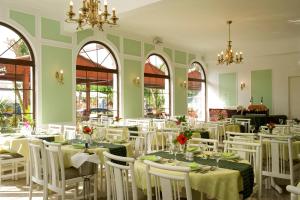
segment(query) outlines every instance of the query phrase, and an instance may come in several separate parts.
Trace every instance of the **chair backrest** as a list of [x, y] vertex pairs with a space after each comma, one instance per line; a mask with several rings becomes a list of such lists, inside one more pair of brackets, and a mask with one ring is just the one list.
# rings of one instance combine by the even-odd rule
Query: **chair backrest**
[[124, 130], [123, 129], [115, 128], [107, 128], [106, 131], [106, 139], [109, 140], [121, 140], [126, 139], [124, 134]]
[[[114, 200], [128, 200], [130, 199], [137, 200], [137, 188], [135, 179], [134, 168], [134, 163], [135, 159], [133, 158], [116, 156], [107, 152], [104, 152], [103, 154], [105, 158], [106, 181], [107, 185], [107, 199], [109, 200], [113, 199]], [[131, 179], [132, 197], [129, 196], [129, 181], [128, 174], [131, 174]], [[126, 164], [122, 165], [115, 162], [115, 161], [126, 162]]]
[[131, 126], [138, 126], [138, 119], [126, 119], [126, 125]]
[[212, 151], [217, 152], [218, 150], [218, 140], [213, 139], [197, 138], [193, 138], [189, 140], [188, 146], [191, 146], [198, 147], [205, 150], [206, 151]]
[[291, 184], [294, 185], [294, 178], [293, 153], [292, 146], [294, 141], [297, 137], [278, 135], [264, 134], [260, 134], [260, 144], [265, 147], [261, 149], [261, 156], [260, 154], [261, 162], [261, 166], [262, 176], [267, 176], [276, 178], [289, 179]]
[[255, 177], [256, 182], [257, 184], [260, 180], [260, 163], [261, 159], [260, 158], [260, 154], [261, 144], [256, 142], [247, 142], [233, 141], [225, 140], [223, 141], [224, 145], [224, 152], [232, 152], [236, 153], [243, 159], [248, 161], [253, 166]]
[[246, 133], [236, 132], [226, 131], [226, 136], [226, 140], [231, 141], [249, 142], [254, 142], [254, 140], [255, 140], [257, 136], [253, 133]]
[[62, 192], [61, 189], [65, 184], [65, 171], [63, 159], [63, 155], [61, 149], [61, 144], [53, 143], [45, 141], [43, 141], [44, 145], [45, 152], [46, 158], [46, 171], [45, 175], [47, 176], [48, 184], [48, 189], [49, 189], [58, 193]]
[[245, 127], [245, 131], [248, 133], [250, 133], [250, 129], [251, 119], [249, 118], [236, 118], [234, 119], [235, 123], [242, 125]]
[[[275, 124], [275, 128], [272, 130], [272, 134], [284, 135], [288, 135], [290, 132], [290, 126], [288, 125]], [[262, 126], [260, 127], [261, 131], [261, 132], [266, 133], [270, 132], [269, 131], [268, 127], [266, 126]]]
[[62, 132], [62, 125], [52, 124], [48, 124], [48, 128], [47, 133], [50, 134], [61, 134]]
[[165, 119], [153, 119], [153, 123], [152, 121], [154, 127], [156, 127], [158, 129], [164, 129], [165, 127], [166, 122]]
[[156, 200], [161, 200], [159, 199], [168, 200], [179, 200], [181, 196], [182, 187], [178, 186], [184, 186], [185, 190], [186, 200], [192, 200], [192, 193], [190, 183], [190, 179], [189, 175], [190, 169], [189, 167], [173, 166], [161, 164], [145, 160], [144, 162], [146, 165], [146, 171], [147, 193], [147, 199], [152, 200], [152, 186], [154, 185], [155, 192], [154, 194]]
[[63, 129], [63, 133], [66, 140], [76, 139], [76, 126], [70, 126], [64, 125]]
[[29, 141], [29, 149], [30, 169], [30, 174], [32, 181], [33, 181], [38, 184], [43, 185], [44, 185], [44, 182], [47, 182], [47, 178], [45, 175], [45, 170], [44, 170], [46, 165], [45, 158], [45, 153], [43, 141], [38, 139], [33, 139]]
[[[170, 145], [173, 141], [178, 136], [180, 132], [180, 129], [178, 128], [167, 128], [163, 129], [159, 131], [161, 135], [159, 143], [160, 143], [162, 151], [163, 150], [167, 149], [171, 146]], [[159, 138], [158, 133], [157, 134], [157, 138]]]
[[130, 131], [129, 129], [129, 137], [130, 141], [132, 144], [134, 149], [134, 153], [135, 157], [156, 151], [158, 150], [156, 138], [156, 132], [152, 131]]

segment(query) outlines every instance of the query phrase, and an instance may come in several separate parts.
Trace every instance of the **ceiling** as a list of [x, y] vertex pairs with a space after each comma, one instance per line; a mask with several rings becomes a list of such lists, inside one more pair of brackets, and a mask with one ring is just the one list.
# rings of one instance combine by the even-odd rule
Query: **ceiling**
[[[300, 23], [291, 23], [287, 21], [300, 19], [300, 0], [202, 0], [108, 0], [110, 5], [116, 8], [120, 18], [119, 25], [116, 29], [124, 32], [137, 34], [150, 39], [156, 36], [161, 37], [166, 44], [183, 47], [183, 48], [201, 52], [209, 57], [214, 56], [220, 51], [226, 48], [226, 43], [228, 39], [228, 27], [226, 23], [228, 19], [234, 20], [231, 28], [233, 47], [234, 50], [241, 50], [246, 54], [257, 56], [276, 54], [284, 54], [295, 53], [300, 54]], [[68, 4], [68, 0], [1, 0], [9, 4], [13, 4], [13, 6], [22, 8], [24, 7], [34, 12], [64, 20], [66, 11]], [[74, 27], [70, 26], [65, 23], [65, 30], [74, 31]], [[73, 0], [77, 9], [81, 0]]]

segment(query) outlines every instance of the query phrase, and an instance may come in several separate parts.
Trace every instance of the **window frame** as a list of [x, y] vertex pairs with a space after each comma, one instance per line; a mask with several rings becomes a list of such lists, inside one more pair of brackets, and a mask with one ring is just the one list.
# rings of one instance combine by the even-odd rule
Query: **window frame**
[[[102, 72], [107, 73], [116, 74], [117, 78], [117, 93], [116, 91], [117, 97], [117, 116], [119, 116], [120, 112], [120, 104], [119, 106], [120, 101], [119, 96], [120, 98], [120, 93], [119, 88], [120, 90], [119, 83], [120, 80], [119, 75], [120, 75], [119, 70], [119, 65], [116, 57], [114, 53], [110, 47], [104, 43], [100, 41], [96, 41], [94, 40], [86, 43], [80, 48], [76, 57], [76, 70], [75, 74], [76, 84], [77, 86], [77, 78], [76, 74], [77, 70], [80, 70], [88, 72], [89, 71], [97, 72]], [[77, 59], [80, 54], [81, 50], [86, 46], [93, 43], [100, 44], [108, 50], [112, 56], [115, 62], [116, 68], [117, 69], [100, 68], [98, 67], [99, 63], [96, 63], [96, 65], [94, 67], [81, 65], [77, 65]], [[75, 102], [75, 106], [77, 106], [77, 105]], [[75, 108], [77, 111], [77, 107]], [[77, 91], [77, 90], [78, 89], [74, 90]], [[86, 90], [85, 91], [86, 93]]]
[[[172, 92], [171, 81], [170, 69], [168, 64], [166, 60], [162, 55], [156, 53], [152, 53], [147, 57], [146, 62], [150, 57], [153, 56], [157, 56], [164, 62], [167, 69], [168, 75], [154, 74], [150, 73], [146, 73], [144, 72], [144, 79], [145, 77], [154, 78], [159, 78], [168, 79], [169, 85], [169, 109], [168, 107], [169, 112], [169, 116], [172, 116], [172, 112], [171, 95]], [[143, 104], [143, 110], [145, 113], [145, 108]], [[146, 63], [145, 61], [144, 66], [144, 70], [145, 72], [145, 65]], [[145, 90], [145, 81], [144, 83], [144, 88]], [[143, 92], [144, 95], [144, 90]], [[144, 99], [143, 100], [144, 102]]]
[[[3, 64], [8, 64], [15, 65], [15, 69], [18, 66], [26, 66], [31, 67], [32, 71], [31, 77], [30, 77], [32, 81], [32, 88], [26, 90], [32, 91], [32, 112], [30, 113], [22, 112], [21, 114], [22, 118], [24, 114], [31, 114], [34, 122], [36, 121], [36, 80], [35, 67], [36, 69], [35, 62], [35, 58], [31, 45], [23, 34], [15, 28], [8, 24], [1, 21], [0, 22], [0, 26], [3, 26], [11, 30], [17, 34], [24, 42], [29, 51], [30, 56], [31, 60], [14, 59], [8, 58], [1, 58], [0, 56], [0, 63]], [[15, 105], [14, 113], [12, 113], [16, 118], [16, 107]], [[17, 81], [16, 76], [16, 70], [14, 75], [15, 77], [14, 82], [16, 82]], [[20, 90], [15, 88], [14, 91], [18, 90]]]

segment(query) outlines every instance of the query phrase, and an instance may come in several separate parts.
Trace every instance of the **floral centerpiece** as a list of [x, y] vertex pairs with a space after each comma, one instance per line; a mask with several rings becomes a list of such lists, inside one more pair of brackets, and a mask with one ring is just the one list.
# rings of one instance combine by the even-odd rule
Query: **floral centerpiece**
[[275, 127], [275, 124], [273, 123], [268, 123], [267, 125], [267, 129], [268, 128], [270, 133], [272, 133], [272, 131]]
[[84, 127], [83, 125], [82, 132], [85, 133], [83, 134], [87, 136], [86, 139], [88, 142], [89, 143], [91, 144], [92, 142], [92, 138], [91, 137], [93, 133], [94, 128], [90, 127], [86, 125]]
[[186, 122], [186, 118], [184, 114], [183, 116], [180, 116], [176, 117], [177, 121], [176, 120], [176, 125], [180, 125], [182, 122]]
[[190, 130], [187, 130], [179, 134], [175, 140], [172, 142], [175, 144], [180, 143], [178, 144], [182, 145], [184, 152], [186, 151], [187, 145], [188, 140], [191, 139], [191, 138], [193, 134], [194, 133]]

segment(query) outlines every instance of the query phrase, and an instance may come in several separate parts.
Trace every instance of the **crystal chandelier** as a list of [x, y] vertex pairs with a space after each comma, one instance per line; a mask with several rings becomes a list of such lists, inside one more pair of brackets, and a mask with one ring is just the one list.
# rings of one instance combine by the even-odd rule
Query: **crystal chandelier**
[[232, 48], [232, 42], [230, 38], [230, 24], [233, 22], [231, 21], [227, 21], [227, 23], [229, 27], [229, 37], [227, 49], [225, 51], [225, 55], [223, 51], [219, 54], [218, 55], [218, 64], [222, 64], [226, 63], [226, 65], [228, 65], [232, 63], [237, 63], [237, 64], [242, 62], [243, 58], [242, 56], [242, 52], [236, 52], [235, 55], [235, 57]]
[[116, 12], [115, 8], [112, 8], [112, 16], [108, 11], [108, 5], [107, 0], [104, 0], [104, 8], [102, 12], [101, 8], [101, 4], [100, 0], [83, 0], [82, 2], [82, 6], [79, 10], [79, 14], [78, 18], [74, 18], [76, 14], [73, 11], [73, 2], [74, 1], [70, 0], [69, 6], [69, 10], [67, 13], [67, 17], [68, 17], [65, 21], [69, 23], [77, 23], [77, 30], [79, 30], [83, 28], [83, 26], [90, 25], [93, 29], [96, 25], [99, 29], [99, 30], [103, 31], [103, 25], [106, 24], [113, 25], [117, 25], [117, 20], [120, 19], [116, 16]]

